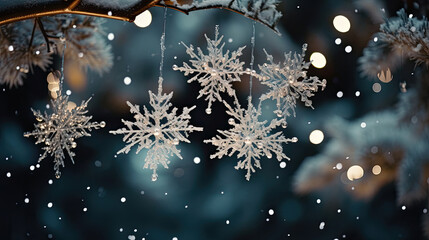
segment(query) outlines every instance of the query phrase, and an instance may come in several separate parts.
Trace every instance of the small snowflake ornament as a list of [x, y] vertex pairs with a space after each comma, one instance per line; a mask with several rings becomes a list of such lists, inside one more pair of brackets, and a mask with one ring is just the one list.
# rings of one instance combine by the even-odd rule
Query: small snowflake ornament
[[318, 91], [320, 86], [323, 91], [327, 83], [325, 79], [321, 80], [315, 76], [308, 77], [306, 72], [312, 62], [305, 62], [304, 59], [305, 53], [307, 49], [307, 44], [304, 44], [302, 48], [302, 53], [300, 54], [290, 52], [285, 55], [285, 61], [282, 63], [274, 63], [273, 55], [270, 55], [264, 50], [267, 56], [268, 63], [259, 66], [262, 76], [261, 83], [269, 87], [270, 89], [267, 93], [263, 94], [260, 99], [262, 101], [269, 99], [275, 100], [277, 108], [275, 112], [278, 117], [283, 117], [286, 121], [286, 117], [295, 116], [295, 110], [298, 98], [299, 99], [306, 104], [304, 105], [312, 108], [312, 102], [309, 98], [315, 95], [313, 94]]
[[190, 65], [184, 62], [183, 67], [173, 66], [173, 70], [184, 72], [185, 77], [191, 74], [195, 75], [188, 80], [188, 84], [195, 81], [199, 82], [202, 88], [199, 92], [198, 98], [205, 96], [205, 100], [209, 103], [206, 111], [207, 114], [211, 114], [211, 107], [213, 102], [217, 101], [222, 102], [223, 100], [221, 93], [227, 92], [228, 96], [235, 97], [235, 91], [232, 85], [233, 82], [241, 81], [240, 75], [246, 74], [250, 74], [258, 77], [259, 75], [249, 69], [243, 69], [244, 62], [242, 62], [238, 59], [242, 54], [242, 52], [245, 47], [241, 47], [236, 51], [230, 52], [228, 49], [225, 53], [224, 50], [225, 43], [223, 41], [223, 36], [219, 37], [219, 27], [216, 25], [215, 32], [215, 39], [212, 40], [205, 35], [207, 41], [208, 47], [207, 46], [208, 53], [207, 55], [197, 46], [197, 54], [192, 45], [188, 46], [182, 42], [182, 43], [186, 48], [186, 53], [192, 58], [190, 61]]
[[127, 154], [134, 145], [138, 145], [136, 152], [137, 154], [143, 149], [148, 149], [147, 155], [145, 159], [144, 168], [148, 168], [153, 170], [152, 181], [156, 181], [158, 176], [156, 172], [159, 164], [168, 169], [169, 157], [175, 155], [181, 159], [180, 151], [176, 146], [181, 142], [191, 143], [187, 138], [189, 133], [195, 131], [202, 131], [204, 128], [188, 125], [191, 118], [189, 114], [196, 106], [189, 108], [185, 107], [180, 115], [177, 115], [177, 108], [169, 109], [173, 106], [170, 102], [174, 92], [168, 94], [162, 93], [162, 78], [160, 78], [158, 92], [156, 95], [149, 90], [150, 104], [153, 110], [149, 111], [144, 105], [142, 114], [138, 105], [134, 105], [127, 101], [131, 113], [134, 114], [135, 121], [122, 120], [126, 127], [110, 132], [115, 135], [120, 134], [124, 135], [123, 140], [127, 145], [117, 152], [118, 154], [123, 153]]
[[259, 121], [258, 119], [261, 114], [260, 104], [256, 109], [252, 104], [249, 96], [248, 105], [248, 109], [242, 109], [237, 100], [235, 101], [236, 107], [235, 109], [225, 102], [224, 103], [227, 108], [227, 114], [231, 116], [228, 122], [234, 128], [227, 130], [217, 130], [221, 134], [209, 140], [204, 140], [205, 143], [210, 143], [217, 147], [217, 152], [209, 157], [212, 158], [221, 158], [226, 155], [231, 156], [236, 152], [238, 158], [245, 158], [239, 161], [235, 167], [237, 169], [246, 169], [248, 174], [244, 175], [249, 182], [251, 174], [255, 172], [255, 168], [261, 169], [260, 159], [264, 156], [271, 158], [274, 153], [278, 161], [285, 159], [290, 160], [283, 152], [282, 143], [297, 142], [297, 137], [290, 139], [284, 137], [281, 131], [272, 133], [273, 130], [284, 123], [284, 119], [272, 119], [268, 126], [266, 121]]
[[[86, 109], [91, 98], [86, 101], [82, 101], [81, 105], [76, 107], [74, 103], [69, 101], [69, 96], [62, 95], [61, 90], [61, 86], [59, 86], [59, 91], [55, 91], [55, 96], [51, 101], [52, 114], [49, 114], [45, 112], [43, 114], [38, 110], [31, 109], [36, 118], [35, 131], [24, 133], [25, 138], [33, 136], [37, 139], [36, 144], [43, 143], [44, 147], [41, 148], [45, 151], [39, 158], [39, 162], [46, 158], [49, 155], [54, 158], [54, 165], [55, 175], [58, 179], [61, 175], [60, 166], [64, 167], [65, 150], [74, 164], [75, 153], [71, 150], [77, 147], [76, 139], [86, 136], [92, 136], [89, 132], [93, 129], [97, 129], [105, 127], [105, 122], [103, 121], [99, 123], [95, 122], [90, 122], [93, 116], [87, 116], [88, 111]], [[54, 78], [52, 72], [48, 76], [48, 82]]]

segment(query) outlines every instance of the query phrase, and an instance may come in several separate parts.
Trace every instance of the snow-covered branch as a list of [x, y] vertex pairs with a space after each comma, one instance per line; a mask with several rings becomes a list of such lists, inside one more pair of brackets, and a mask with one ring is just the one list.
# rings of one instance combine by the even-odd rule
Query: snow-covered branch
[[191, 1], [187, 0], [172, 0], [168, 1], [156, 0], [146, 1], [148, 0], [125, 0], [121, 1], [117, 0], [41, 0], [37, 1], [19, 0], [8, 1], [0, 6], [0, 25], [38, 17], [49, 16], [61, 14], [79, 14], [133, 22], [136, 16], [142, 12], [154, 6], [166, 7], [180, 11], [187, 14], [193, 11], [218, 8], [223, 9], [230, 10], [260, 22], [265, 25], [276, 31], [276, 24], [282, 15], [279, 11], [276, 10], [277, 0], [195, 0]]

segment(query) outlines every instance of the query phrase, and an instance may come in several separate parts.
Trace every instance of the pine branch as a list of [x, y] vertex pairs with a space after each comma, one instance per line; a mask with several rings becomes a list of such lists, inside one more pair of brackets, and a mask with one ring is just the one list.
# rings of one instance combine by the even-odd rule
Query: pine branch
[[254, 20], [258, 21], [274, 30], [277, 34], [276, 24], [282, 15], [276, 8], [277, 0], [218, 0], [214, 1], [202, 0], [186, 1], [188, 0], [173, 0], [169, 1], [155, 0], [148, 1], [140, 0], [133, 4], [120, 4], [116, 1], [88, 0], [84, 1], [78, 0], [69, 1], [65, 0], [45, 0], [35, 1], [30, 4], [25, 0], [18, 0], [5, 2], [0, 7], [0, 26], [6, 24], [33, 18], [63, 14], [79, 14], [133, 22], [136, 16], [142, 12], [154, 6], [162, 7], [166, 7], [188, 14], [193, 11], [211, 9], [226, 9], [243, 15]]

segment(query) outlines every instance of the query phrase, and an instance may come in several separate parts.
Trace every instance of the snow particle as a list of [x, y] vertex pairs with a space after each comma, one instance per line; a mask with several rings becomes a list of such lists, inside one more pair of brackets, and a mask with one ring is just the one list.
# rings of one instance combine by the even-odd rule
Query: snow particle
[[173, 237], [172, 240], [178, 240], [178, 238], [177, 237]]
[[406, 210], [406, 206], [404, 204], [402, 207], [402, 210]]
[[336, 165], [336, 169], [341, 170], [343, 166], [342, 163], [337, 163]]
[[423, 212], [425, 215], [428, 211], [428, 209], [426, 208], [425, 209], [424, 207]]
[[366, 128], [366, 126], [367, 126], [365, 122], [363, 122], [360, 124], [361, 128]]
[[202, 160], [198, 157], [195, 157], [193, 160], [195, 164], [199, 164], [201, 161]]
[[72, 92], [70, 91], [72, 90], [67, 90], [66, 93], [66, 95], [70, 96]]
[[338, 91], [337, 93], [337, 97], [340, 98], [344, 97], [342, 96], [344, 95], [342, 91]]
[[83, 208], [83, 212], [87, 212], [87, 208], [85, 208], [87, 207]]
[[11, 45], [9, 45], [8, 48], [9, 51], [14, 51], [14, 47]]
[[268, 214], [270, 215], [274, 215], [274, 210], [273, 209], [269, 209]]
[[346, 53], [350, 53], [352, 51], [352, 47], [348, 45], [348, 46], [345, 47], [345, 51]]
[[321, 222], [319, 225], [319, 229], [322, 230], [323, 230], [325, 226], [325, 222]]
[[360, 91], [356, 91], [355, 94], [356, 97], [359, 97], [360, 95]]
[[316, 202], [318, 204], [322, 203], [321, 202], [321, 199], [317, 199]]
[[126, 202], [126, 198], [124, 197], [123, 197], [119, 200], [123, 203]]
[[51, 179], [49, 179], [48, 182], [49, 185], [52, 185], [53, 184], [53, 180]]
[[25, 198], [24, 201], [25, 203], [29, 203], [29, 198]]
[[109, 33], [107, 36], [108, 40], [112, 41], [113, 39], [114, 41], [115, 35], [113, 33]]
[[335, 44], [338, 45], [340, 45], [342, 41], [341, 38], [336, 38], [335, 40]]
[[378, 41], [378, 37], [374, 37], [373, 41], [376, 42]]
[[229, 220], [226, 220], [226, 223], [227, 225], [231, 223], [230, 222]]
[[35, 166], [33, 165], [31, 165], [30, 168], [31, 171], [34, 171], [35, 170]]
[[7, 172], [6, 175], [9, 179], [11, 177], [11, 173], [9, 172]]
[[130, 85], [132, 80], [131, 79], [130, 77], [125, 77], [123, 81], [125, 85]]
[[285, 168], [286, 166], [286, 162], [280, 162], [279, 166], [280, 164], [280, 168]]
[[50, 201], [47, 205], [48, 208], [52, 208], [53, 207], [53, 203], [51, 202]]

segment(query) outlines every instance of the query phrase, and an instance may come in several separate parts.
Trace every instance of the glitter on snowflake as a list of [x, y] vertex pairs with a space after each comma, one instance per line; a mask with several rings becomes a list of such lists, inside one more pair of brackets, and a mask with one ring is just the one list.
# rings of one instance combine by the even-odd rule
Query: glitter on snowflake
[[86, 109], [87, 105], [91, 98], [86, 101], [82, 101], [81, 105], [77, 107], [73, 107], [73, 103], [69, 101], [69, 97], [61, 94], [61, 91], [57, 91], [58, 95], [55, 99], [51, 100], [51, 104], [52, 114], [42, 113], [38, 110], [31, 109], [38, 122], [35, 126], [35, 131], [24, 133], [25, 138], [26, 137], [34, 136], [37, 140], [35, 144], [44, 143], [45, 146], [41, 148], [45, 151], [39, 158], [39, 162], [46, 158], [49, 155], [54, 157], [54, 165], [55, 175], [58, 179], [61, 175], [60, 166], [64, 167], [64, 163], [65, 155], [64, 150], [67, 152], [73, 164], [75, 153], [71, 150], [77, 147], [75, 140], [84, 136], [91, 136], [89, 132], [93, 129], [97, 129], [105, 127], [105, 122], [103, 121], [99, 123], [90, 121], [93, 117], [84, 115], [89, 111]]
[[184, 72], [184, 75], [195, 74], [192, 78], [188, 80], [188, 84], [197, 80], [203, 88], [200, 90], [198, 98], [205, 96], [205, 100], [209, 102], [206, 111], [207, 114], [211, 114], [211, 104], [216, 101], [222, 102], [223, 101], [221, 93], [226, 92], [229, 96], [234, 97], [236, 93], [232, 85], [233, 82], [241, 81], [240, 75], [249, 74], [258, 77], [255, 71], [248, 69], [243, 69], [244, 62], [239, 62], [241, 61], [237, 58], [242, 55], [242, 52], [245, 47], [241, 47], [236, 51], [231, 52], [228, 50], [224, 53], [224, 47], [223, 36], [219, 37], [219, 27], [216, 25], [215, 32], [215, 39], [212, 40], [205, 35], [208, 45], [208, 55], [205, 55], [201, 49], [198, 46], [196, 54], [192, 45], [188, 46], [182, 42], [182, 43], [186, 48], [186, 53], [193, 59], [190, 60], [191, 66], [184, 62], [183, 67], [173, 66], [174, 70]]
[[221, 136], [218, 135], [209, 140], [204, 140], [205, 143], [210, 143], [217, 147], [217, 152], [209, 157], [212, 158], [221, 158], [226, 155], [231, 156], [236, 152], [238, 158], [244, 157], [245, 159], [239, 161], [235, 167], [237, 169], [247, 169], [246, 179], [250, 181], [251, 173], [255, 172], [255, 167], [261, 169], [260, 159], [263, 155], [270, 159], [274, 153], [278, 161], [285, 159], [290, 160], [283, 152], [282, 143], [297, 142], [298, 138], [294, 137], [290, 139], [284, 137], [281, 131], [271, 134], [272, 130], [285, 123], [283, 119], [273, 119], [267, 127], [267, 121], [259, 121], [258, 118], [262, 114], [260, 104], [257, 109], [252, 105], [250, 96], [247, 109], [241, 108], [240, 104], [236, 101], [236, 108], [234, 109], [224, 101], [224, 103], [227, 108], [227, 114], [231, 116], [228, 122], [234, 127], [229, 130], [218, 130]]
[[326, 79], [320, 80], [315, 76], [307, 77], [307, 70], [312, 62], [304, 62], [305, 51], [307, 50], [307, 44], [304, 44], [302, 48], [302, 53], [300, 54], [290, 52], [285, 55], [285, 60], [283, 64], [279, 63], [274, 63], [273, 56], [269, 54], [264, 50], [267, 56], [267, 61], [270, 62], [259, 66], [263, 77], [261, 83], [269, 87], [271, 89], [267, 93], [263, 94], [260, 99], [262, 101], [269, 99], [275, 100], [277, 108], [275, 112], [278, 117], [283, 117], [286, 121], [286, 117], [295, 116], [295, 110], [298, 98], [305, 103], [305, 106], [313, 108], [312, 106], [312, 102], [309, 98], [315, 95], [313, 94], [318, 91], [320, 86], [324, 90], [326, 83]]
[[148, 149], [147, 155], [145, 159], [144, 168], [148, 168], [153, 170], [152, 181], [156, 181], [158, 176], [156, 172], [159, 164], [168, 169], [169, 157], [175, 155], [181, 159], [180, 150], [175, 147], [181, 142], [191, 143], [187, 138], [189, 133], [195, 131], [202, 131], [204, 128], [188, 125], [191, 118], [189, 114], [196, 106], [190, 108], [184, 107], [181, 115], [177, 115], [177, 108], [173, 108], [170, 112], [169, 110], [172, 105], [170, 102], [174, 92], [168, 94], [162, 93], [162, 77], [159, 81], [158, 93], [156, 95], [149, 90], [150, 104], [153, 110], [149, 111], [144, 105], [142, 114], [138, 105], [134, 105], [127, 101], [130, 108], [130, 112], [134, 114], [135, 122], [122, 120], [127, 128], [123, 128], [109, 132], [115, 135], [120, 134], [124, 134], [123, 140], [127, 145], [116, 153], [126, 153], [127, 154], [134, 145], [139, 145], [136, 152], [137, 155], [143, 149]]

